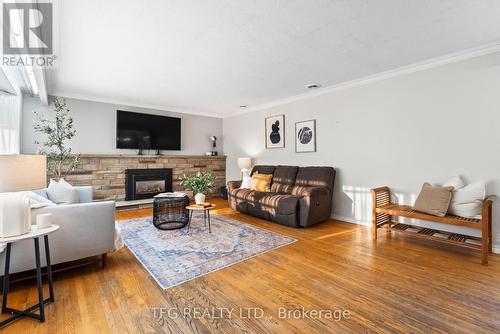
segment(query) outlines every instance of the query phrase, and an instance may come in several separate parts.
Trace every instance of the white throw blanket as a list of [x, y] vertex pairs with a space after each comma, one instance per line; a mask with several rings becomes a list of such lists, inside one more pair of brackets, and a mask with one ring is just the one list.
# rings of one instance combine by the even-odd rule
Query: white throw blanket
[[27, 191], [18, 193], [24, 195], [30, 199], [31, 205], [31, 209], [36, 209], [48, 206], [52, 206], [56, 205], [55, 203], [44, 197], [34, 192], [30, 191]]

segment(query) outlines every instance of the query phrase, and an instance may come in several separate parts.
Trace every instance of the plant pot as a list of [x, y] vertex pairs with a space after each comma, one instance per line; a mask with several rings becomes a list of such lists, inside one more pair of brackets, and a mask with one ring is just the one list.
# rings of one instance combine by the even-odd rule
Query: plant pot
[[201, 193], [197, 193], [194, 197], [195, 199], [195, 203], [197, 204], [200, 204], [204, 203], [206, 198], [205, 194], [204, 194], [200, 192]]

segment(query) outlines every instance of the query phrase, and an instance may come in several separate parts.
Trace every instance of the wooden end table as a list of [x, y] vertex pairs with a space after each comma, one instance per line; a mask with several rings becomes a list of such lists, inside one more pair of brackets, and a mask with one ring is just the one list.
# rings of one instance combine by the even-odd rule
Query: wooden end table
[[188, 233], [191, 224], [192, 216], [194, 211], [203, 211], [204, 219], [204, 221], [205, 227], [208, 219], [209, 233], [211, 233], [211, 229], [210, 210], [217, 208], [215, 207], [217, 206], [213, 204], [209, 204], [211, 205], [207, 207], [203, 207], [198, 205], [190, 205], [185, 208], [189, 211], [189, 218], [187, 226], [188, 228]]
[[[8, 324], [21, 317], [27, 316], [35, 319], [41, 322], [45, 322], [45, 314], [44, 305], [54, 302], [54, 295], [49, 246], [48, 235], [60, 229], [58, 225], [52, 225], [46, 228], [39, 229], [33, 224], [31, 232], [17, 236], [0, 238], [0, 243], [6, 243], [5, 268], [3, 282], [2, 305], [1, 314], [9, 313], [13, 316], [0, 322], [0, 328]], [[38, 297], [38, 303], [24, 310], [18, 310], [7, 307], [7, 299], [10, 286], [9, 279], [11, 244], [28, 239], [34, 239], [34, 244]], [[43, 289], [40, 254], [39, 238], [44, 236], [45, 252], [50, 297], [44, 300], [43, 295]], [[38, 309], [39, 315], [33, 312]]]

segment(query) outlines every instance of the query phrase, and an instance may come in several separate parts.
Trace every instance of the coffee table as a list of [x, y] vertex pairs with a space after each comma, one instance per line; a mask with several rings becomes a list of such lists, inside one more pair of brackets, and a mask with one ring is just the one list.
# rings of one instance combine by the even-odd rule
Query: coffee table
[[194, 211], [203, 211], [204, 219], [204, 221], [205, 227], [208, 219], [209, 233], [211, 233], [211, 229], [210, 210], [217, 208], [216, 207], [216, 205], [212, 204], [209, 205], [211, 206], [205, 207], [197, 205], [190, 205], [185, 208], [189, 211], [189, 218], [187, 226], [188, 226], [188, 233], [191, 224], [192, 216]]

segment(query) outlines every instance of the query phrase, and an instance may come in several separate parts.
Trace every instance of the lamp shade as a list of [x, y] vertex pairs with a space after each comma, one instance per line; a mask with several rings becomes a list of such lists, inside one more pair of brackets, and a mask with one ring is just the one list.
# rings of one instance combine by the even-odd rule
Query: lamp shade
[[241, 169], [247, 169], [251, 168], [252, 164], [251, 159], [250, 157], [241, 157], [239, 158], [238, 159], [238, 167]]
[[30, 190], [43, 188], [47, 187], [46, 159], [45, 155], [0, 155], [0, 192], [12, 192]]

